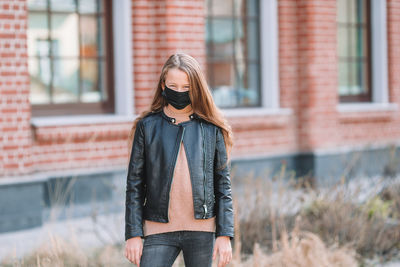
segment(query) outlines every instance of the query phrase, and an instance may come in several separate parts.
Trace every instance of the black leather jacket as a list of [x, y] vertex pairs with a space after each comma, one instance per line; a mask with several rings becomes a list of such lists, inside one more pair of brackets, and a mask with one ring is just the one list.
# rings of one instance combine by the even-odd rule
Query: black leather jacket
[[125, 240], [137, 236], [143, 237], [143, 219], [161, 222], [168, 222], [169, 193], [181, 140], [183, 140], [191, 179], [195, 219], [205, 219], [216, 216], [216, 229], [215, 236], [229, 236], [231, 241], [234, 236], [233, 210], [229, 166], [226, 162], [227, 155], [221, 128], [202, 119], [193, 112], [189, 117], [191, 119], [174, 125], [175, 119], [168, 116], [161, 110], [149, 114], [138, 121], [134, 136], [128, 169], [126, 191]]

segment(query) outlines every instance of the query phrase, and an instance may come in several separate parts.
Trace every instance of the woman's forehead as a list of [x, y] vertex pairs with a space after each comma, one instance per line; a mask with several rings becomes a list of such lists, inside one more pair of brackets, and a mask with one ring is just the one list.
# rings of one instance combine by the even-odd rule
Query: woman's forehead
[[174, 68], [169, 70], [168, 71], [166, 75], [166, 81], [172, 82], [189, 83], [189, 79], [187, 74], [184, 71]]

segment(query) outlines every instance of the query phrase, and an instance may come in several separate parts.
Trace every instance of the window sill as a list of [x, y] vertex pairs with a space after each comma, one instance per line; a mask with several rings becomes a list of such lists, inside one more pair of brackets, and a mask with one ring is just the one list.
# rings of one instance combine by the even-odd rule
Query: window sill
[[[264, 129], [281, 129], [285, 128], [290, 124], [291, 120], [291, 116], [293, 112], [291, 108], [238, 108], [236, 109], [221, 109], [223, 113], [230, 122], [231, 126], [236, 130], [240, 130], [257, 129], [261, 130]], [[252, 118], [250, 119], [242, 119], [245, 117]]]
[[352, 123], [375, 122], [380, 122], [391, 121], [397, 113], [398, 107], [397, 103], [351, 103], [347, 104], [340, 104], [336, 107], [339, 112], [339, 120], [344, 123]]
[[288, 108], [266, 108], [262, 107], [260, 108], [256, 108], [250, 107], [252, 108], [243, 108], [229, 109], [225, 109], [221, 108], [221, 110], [226, 117], [246, 117], [263, 116], [290, 115], [293, 113], [292, 109]]
[[104, 114], [94, 114], [92, 115], [76, 115], [60, 116], [38, 117], [31, 118], [31, 125], [35, 127], [64, 126], [72, 125], [93, 124], [119, 123], [133, 122], [136, 116], [135, 115], [131, 116], [126, 115]]
[[0, 179], [0, 186], [5, 186], [21, 184], [25, 184], [42, 183], [46, 181], [51, 178], [61, 178], [71, 176], [88, 176], [97, 174], [112, 173], [122, 172], [126, 171], [126, 165], [122, 165], [98, 166], [93, 167], [64, 169], [43, 171], [37, 171], [30, 173], [20, 175], [16, 176], [5, 176]]
[[[79, 115], [57, 116], [39, 117], [35, 117], [31, 118], [31, 125], [34, 127], [43, 127], [66, 126], [72, 125], [95, 124], [120, 123], [133, 122], [138, 115], [138, 114], [130, 116], [126, 115], [104, 114], [94, 114], [92, 115]], [[290, 115], [294, 112], [289, 108], [238, 108], [236, 109], [221, 109], [221, 110], [225, 116], [230, 118], [233, 117], [276, 116], [285, 116]]]
[[398, 107], [397, 103], [351, 103], [345, 104], [347, 103], [344, 103], [337, 105], [337, 110], [340, 112], [367, 112], [386, 111], [397, 111]]

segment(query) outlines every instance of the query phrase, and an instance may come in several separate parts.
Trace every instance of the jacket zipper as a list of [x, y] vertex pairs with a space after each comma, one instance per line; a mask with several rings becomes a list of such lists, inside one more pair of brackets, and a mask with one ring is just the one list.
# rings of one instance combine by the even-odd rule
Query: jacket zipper
[[178, 144], [178, 152], [176, 153], [174, 166], [172, 171], [171, 180], [169, 186], [169, 194], [167, 206], [167, 215], [168, 221], [170, 220], [169, 215], [169, 208], [170, 194], [172, 182], [174, 174], [174, 172], [177, 160], [181, 145], [182, 140], [183, 140], [185, 128], [182, 126], [180, 126], [182, 130], [182, 134], [180, 140]]
[[204, 199], [203, 208], [204, 212], [203, 219], [205, 219], [207, 212], [207, 208], [206, 201], [207, 197], [206, 192], [206, 180], [205, 165], [206, 161], [205, 144], [205, 136], [203, 126], [201, 121], [200, 123], [202, 132], [203, 140], [203, 177], [204, 175], [203, 179], [204, 195]]

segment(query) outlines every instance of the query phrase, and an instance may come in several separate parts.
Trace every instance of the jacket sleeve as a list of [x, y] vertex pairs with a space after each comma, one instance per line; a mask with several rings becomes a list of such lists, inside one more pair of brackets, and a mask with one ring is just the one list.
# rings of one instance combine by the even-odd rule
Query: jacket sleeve
[[222, 131], [218, 126], [217, 130], [215, 155], [214, 162], [214, 191], [216, 202], [216, 211], [217, 209], [216, 218], [216, 237], [221, 236], [229, 236], [231, 241], [234, 237], [234, 217], [232, 200], [231, 187], [231, 182], [230, 177], [229, 166], [227, 163], [227, 154], [223, 136]]
[[142, 122], [139, 120], [136, 127], [132, 146], [128, 168], [126, 189], [125, 218], [125, 240], [134, 237], [139, 236], [143, 237], [143, 223], [142, 225], [144, 195], [145, 171], [144, 142], [144, 134]]

